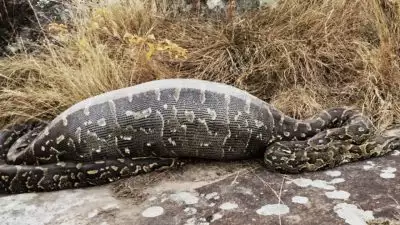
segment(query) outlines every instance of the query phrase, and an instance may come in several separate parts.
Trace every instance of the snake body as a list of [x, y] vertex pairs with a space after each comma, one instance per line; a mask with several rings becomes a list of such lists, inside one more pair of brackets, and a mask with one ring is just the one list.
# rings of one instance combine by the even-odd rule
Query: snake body
[[217, 160], [235, 160], [255, 158], [262, 158], [266, 167], [272, 170], [293, 173], [312, 171], [337, 166], [344, 163], [381, 155], [398, 148], [400, 143], [400, 137], [394, 136], [375, 135], [371, 121], [355, 109], [341, 107], [328, 109], [309, 119], [299, 120], [287, 116], [271, 105], [245, 91], [222, 83], [193, 79], [164, 79], [145, 83], [104, 93], [84, 100], [70, 107], [48, 123], [35, 123], [19, 125], [3, 130], [0, 134], [0, 152], [5, 160], [0, 166], [0, 193], [13, 193], [50, 191], [106, 184], [126, 177], [174, 166], [180, 163], [179, 158], [197, 158]]

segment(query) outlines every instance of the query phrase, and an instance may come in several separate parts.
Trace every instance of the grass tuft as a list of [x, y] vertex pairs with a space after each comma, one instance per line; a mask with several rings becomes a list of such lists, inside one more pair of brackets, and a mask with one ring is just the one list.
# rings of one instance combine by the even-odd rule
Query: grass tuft
[[105, 5], [74, 2], [74, 20], [69, 24], [52, 24], [44, 29], [50, 42], [45, 42], [39, 53], [18, 55], [0, 60], [0, 81], [1, 85], [0, 100], [0, 123], [4, 125], [32, 118], [50, 119], [71, 105], [88, 97], [107, 91], [155, 79], [178, 77], [190, 77], [227, 83], [246, 90], [264, 100], [272, 103], [290, 115], [300, 118], [308, 117], [322, 109], [333, 106], [350, 105], [363, 109], [380, 127], [384, 127], [399, 119], [400, 111], [400, 94], [397, 90], [400, 83], [400, 6], [397, 1], [383, 0], [360, 1], [344, 0], [314, 0], [310, 1], [290, 0], [282, 1], [274, 7], [266, 7], [256, 11], [251, 11], [231, 17], [217, 19], [194, 16], [177, 12], [183, 3], [179, 0], [175, 0], [168, 4], [161, 0], [134, 0]]

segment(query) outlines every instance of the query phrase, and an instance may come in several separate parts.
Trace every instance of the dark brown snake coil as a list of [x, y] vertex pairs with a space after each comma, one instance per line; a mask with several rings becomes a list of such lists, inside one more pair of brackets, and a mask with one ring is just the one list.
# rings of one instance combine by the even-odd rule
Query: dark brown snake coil
[[269, 104], [242, 90], [220, 83], [190, 79], [170, 79], [154, 81], [98, 95], [80, 102], [71, 107], [49, 122], [29, 122], [11, 127], [0, 132], [0, 193], [15, 193], [49, 191], [84, 187], [104, 184], [139, 174], [180, 165], [180, 159], [195, 158], [218, 160], [236, 160], [254, 158], [263, 158], [267, 169], [288, 173], [299, 173], [330, 168], [346, 163], [383, 155], [400, 147], [400, 136], [388, 130], [383, 134], [378, 134], [369, 119], [356, 110], [342, 107], [325, 110], [311, 119], [297, 120], [287, 116]]

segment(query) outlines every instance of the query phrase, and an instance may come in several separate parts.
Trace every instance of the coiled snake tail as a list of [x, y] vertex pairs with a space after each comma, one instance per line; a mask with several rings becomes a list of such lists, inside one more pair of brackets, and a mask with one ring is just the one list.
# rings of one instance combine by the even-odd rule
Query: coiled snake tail
[[32, 192], [53, 191], [74, 188], [80, 188], [101, 185], [109, 183], [125, 178], [148, 172], [170, 168], [175, 166], [179, 166], [179, 162], [176, 159], [168, 158], [142, 157], [144, 158], [135, 158], [131, 159], [125, 158], [98, 161], [85, 163], [67, 162], [62, 162], [37, 166], [31, 165], [12, 165], [4, 164], [0, 165], [0, 193], [19, 193]]
[[[183, 162], [173, 158], [145, 157], [140, 157], [136, 158], [121, 158], [104, 160], [100, 160], [92, 162], [61, 162], [41, 165], [32, 161], [32, 165], [22, 164], [12, 164], [0, 163], [0, 194], [9, 193], [26, 193], [31, 192], [54, 191], [73, 188], [80, 188], [101, 185], [113, 182], [123, 178], [129, 177], [153, 171], [182, 166]], [[28, 122], [24, 124], [17, 124], [10, 128], [2, 130], [0, 135], [2, 157], [2, 161], [6, 161], [6, 155], [10, 148], [18, 148], [23, 149], [29, 145], [45, 127], [48, 124], [44, 122]]]
[[400, 131], [399, 127], [394, 127], [389, 130], [385, 130], [385, 134], [377, 134], [373, 128], [372, 124], [368, 118], [355, 110], [348, 110], [344, 111], [334, 108], [319, 114], [324, 115], [330, 114], [334, 115], [338, 112], [344, 113], [342, 116], [331, 116], [329, 120], [323, 120], [318, 116], [311, 119], [310, 121], [323, 121], [333, 128], [329, 128], [318, 133], [312, 137], [306, 140], [279, 141], [274, 143], [267, 147], [264, 156], [264, 161], [265, 165], [268, 169], [285, 173], [295, 173], [308, 172], [331, 168], [338, 166], [342, 164], [385, 155], [387, 153], [400, 148], [400, 134], [391, 131]]

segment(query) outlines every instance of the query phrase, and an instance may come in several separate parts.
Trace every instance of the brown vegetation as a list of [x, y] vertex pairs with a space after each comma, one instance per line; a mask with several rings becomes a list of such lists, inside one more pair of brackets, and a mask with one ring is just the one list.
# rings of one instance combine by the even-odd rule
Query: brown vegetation
[[124, 1], [115, 5], [89, 7], [76, 5], [77, 11], [73, 22], [67, 26], [54, 24], [46, 28], [47, 36], [58, 40], [56, 45], [53, 41], [46, 41], [40, 54], [23, 54], [0, 60], [0, 81], [1, 85], [0, 102], [0, 123], [5, 124], [31, 118], [52, 118], [71, 105], [90, 96], [103, 92], [155, 79], [178, 77], [189, 77], [224, 82], [246, 90], [264, 100], [272, 103], [285, 112], [298, 118], [305, 118], [327, 107], [346, 105], [359, 107], [371, 116], [378, 126], [384, 127], [400, 118], [400, 93], [397, 89], [400, 85], [400, 5], [398, 1], [384, 0], [357, 1], [351, 0], [313, 0], [309, 1], [291, 0], [282, 1], [275, 7], [258, 10], [219, 19], [194, 16], [176, 11], [177, 0], [167, 6], [160, 1]]

